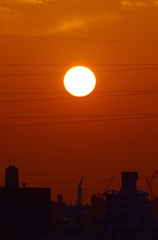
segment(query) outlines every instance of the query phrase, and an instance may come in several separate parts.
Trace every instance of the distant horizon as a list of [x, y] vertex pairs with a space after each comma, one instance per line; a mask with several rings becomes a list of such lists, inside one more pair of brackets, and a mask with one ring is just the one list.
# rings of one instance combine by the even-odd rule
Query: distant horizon
[[[136, 184], [137, 189], [148, 192], [150, 198], [150, 188], [148, 184], [151, 184], [152, 189], [156, 189], [157, 185], [156, 183], [158, 178], [157, 173], [157, 169], [152, 176], [148, 178], [149, 183], [147, 183], [146, 178], [144, 177], [140, 177], [139, 179], [139, 170], [137, 171], [132, 171], [130, 169], [121, 172], [117, 171], [110, 171], [110, 173], [119, 173], [120, 177], [121, 178], [115, 178], [114, 174], [110, 179], [100, 180], [90, 180], [90, 181], [83, 179], [82, 187], [83, 197], [82, 202], [83, 200], [83, 204], [90, 204], [91, 200], [91, 197], [94, 195], [98, 196], [98, 197], [102, 195], [104, 192], [109, 191], [112, 189], [119, 191], [120, 191], [121, 187], [122, 179], [121, 180], [122, 172], [129, 172], [133, 173], [138, 172], [138, 179], [136, 182], [137, 186]], [[37, 176], [52, 176], [56, 174], [54, 173], [48, 174], [43, 173], [41, 174], [30, 173], [32, 174], [27, 173], [23, 174], [24, 173], [20, 173], [18, 166], [14, 165], [9, 165], [5, 168], [11, 167], [13, 166], [18, 168], [19, 178], [20, 179], [18, 188], [50, 188], [51, 190], [51, 197], [52, 201], [57, 201], [57, 195], [62, 195], [63, 199], [63, 201], [67, 204], [76, 204], [77, 199], [78, 183], [80, 182], [80, 178], [78, 181], [69, 181], [65, 182], [63, 181], [55, 182], [57, 181], [51, 182], [32, 182], [22, 181], [22, 177], [19, 176], [27, 176], [27, 175], [32, 178], [32, 177]], [[56, 185], [63, 186], [64, 182], [68, 187], [69, 185], [68, 189], [60, 189], [58, 191], [56, 187], [55, 189], [51, 186]], [[5, 174], [0, 174], [2, 176], [4, 176], [4, 182], [3, 186], [1, 183], [0, 187], [5, 187]], [[100, 186], [97, 188], [89, 187], [90, 184], [97, 184], [94, 186]], [[76, 173], [67, 173], [64, 175], [71, 175], [76, 174]], [[107, 172], [109, 171], [104, 171], [106, 172], [100, 172], [101, 175], [102, 174]], [[61, 176], [63, 174], [59, 173], [55, 173]], [[155, 192], [154, 190], [154, 197], [156, 197]], [[23, 186], [23, 184], [24, 183], [27, 185]], [[65, 198], [65, 194], [67, 198], [66, 200]], [[144, 170], [148, 170], [146, 169], [141, 169]], [[89, 172], [91, 176], [92, 172], [91, 173]], [[73, 194], [73, 199], [72, 196], [72, 192]], [[152, 171], [155, 169], [151, 169]], [[139, 185], [143, 183], [143, 185]], [[95, 174], [95, 173], [94, 171], [93, 174]], [[96, 172], [98, 174], [100, 173]], [[89, 195], [89, 200], [88, 198]]]

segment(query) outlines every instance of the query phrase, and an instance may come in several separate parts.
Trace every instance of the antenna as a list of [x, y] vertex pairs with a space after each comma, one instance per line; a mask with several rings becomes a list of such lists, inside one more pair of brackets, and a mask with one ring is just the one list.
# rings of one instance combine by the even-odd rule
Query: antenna
[[129, 173], [130, 171], [130, 159], [129, 161]]
[[11, 166], [12, 159], [10, 157], [8, 160], [8, 165]]
[[72, 205], [72, 196], [70, 194], [70, 205]]
[[15, 150], [13, 153], [13, 163], [15, 167]]

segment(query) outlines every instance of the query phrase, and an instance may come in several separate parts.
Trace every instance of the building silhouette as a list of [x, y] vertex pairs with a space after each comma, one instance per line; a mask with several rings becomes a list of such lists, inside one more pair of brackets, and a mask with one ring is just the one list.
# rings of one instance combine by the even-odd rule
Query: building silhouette
[[22, 187], [19, 187], [19, 181], [18, 168], [14, 166], [10, 166], [6, 168], [5, 183], [5, 187], [0, 187], [0, 229], [8, 229], [8, 231], [13, 230], [15, 237], [15, 239], [22, 240], [26, 239], [27, 240], [42, 240], [44, 236], [50, 236], [51, 226], [51, 188], [28, 188], [24, 183]]
[[149, 205], [149, 198], [148, 193], [140, 190], [136, 188], [136, 183], [138, 179], [138, 172], [122, 172], [122, 186], [120, 190], [121, 191], [111, 190], [103, 193], [103, 225], [106, 233], [104, 240], [115, 239], [148, 240], [158, 239], [158, 227], [153, 223], [152, 214]]
[[[76, 201], [76, 205], [68, 205], [64, 204], [61, 195], [57, 196], [58, 200], [52, 203], [52, 240], [71, 240], [69, 239], [85, 240], [89, 239], [100, 240], [158, 240], [158, 227], [154, 221], [150, 207], [149, 197], [148, 193], [137, 189], [138, 172], [122, 172], [121, 177], [122, 185], [120, 190], [116, 190], [112, 189], [101, 194], [91, 196], [91, 204], [83, 204], [80, 197], [76, 197], [81, 201]], [[156, 198], [153, 207], [155, 210], [157, 207], [157, 200]], [[79, 191], [77, 196], [82, 196]], [[155, 212], [155, 218], [158, 215], [157, 212]], [[82, 185], [78, 185], [79, 189]]]
[[[82, 178], [78, 185], [78, 192], [76, 205], [67, 205], [63, 201], [62, 194], [57, 195], [57, 201], [51, 201], [51, 188], [29, 188], [24, 182], [20, 188], [19, 185], [19, 177], [18, 168], [14, 166], [10, 166], [6, 168], [5, 181], [4, 187], [0, 187], [0, 239], [34, 240], [52, 239], [54, 240], [79, 239], [111, 240], [118, 239], [122, 240], [126, 239], [137, 240], [154, 240], [158, 239], [158, 229], [157, 225], [153, 223], [152, 213], [150, 209], [148, 193], [137, 189], [138, 172], [122, 172], [121, 177], [122, 185], [120, 191], [112, 189], [99, 195], [93, 195], [91, 198], [91, 204], [84, 205], [82, 201]], [[152, 204], [153, 209], [157, 209], [157, 198]], [[157, 217], [157, 212], [155, 210], [155, 220]], [[6, 238], [1, 238], [1, 236], [6, 234]]]
[[122, 224], [139, 225], [148, 224], [152, 223], [152, 216], [151, 212], [149, 208], [149, 204], [148, 193], [145, 192], [140, 190], [137, 190], [136, 186], [136, 182], [138, 179], [138, 173], [136, 172], [122, 172], [122, 186], [120, 191], [113, 190], [113, 189], [104, 193], [103, 194], [103, 208], [104, 214], [103, 212], [105, 222], [107, 225]]
[[10, 166], [6, 168], [5, 181], [5, 187], [8, 188], [18, 188], [19, 184], [19, 179], [18, 168], [14, 166]]

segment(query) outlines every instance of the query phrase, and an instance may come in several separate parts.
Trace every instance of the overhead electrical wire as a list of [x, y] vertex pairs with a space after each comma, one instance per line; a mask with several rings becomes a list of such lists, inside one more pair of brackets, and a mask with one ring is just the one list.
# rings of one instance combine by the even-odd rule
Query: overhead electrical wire
[[[77, 192], [77, 189], [61, 189], [63, 190], [56, 189], [52, 189], [52, 191], [57, 192], [72, 192], [70, 191], [74, 192]], [[96, 192], [101, 191], [103, 193], [106, 191], [102, 189], [104, 188], [103, 187], [101, 188], [84, 188], [84, 191], [95, 191]], [[138, 188], [146, 188], [146, 185], [141, 185], [137, 187], [137, 191], [138, 190], [140, 190]], [[158, 186], [158, 184], [154, 184], [151, 186]], [[112, 189], [111, 187], [109, 190]]]
[[[120, 94], [125, 93], [130, 94], [130, 93], [134, 94], [136, 93], [140, 94], [142, 93], [149, 94], [147, 93], [151, 94], [158, 93], [158, 89], [153, 89], [149, 90], [117, 90], [101, 91], [96, 91], [91, 94], [107, 94], [111, 93], [109, 94], [116, 93], [114, 94], [122, 93]], [[0, 95], [50, 95], [63, 94], [67, 94], [67, 92], [63, 91], [65, 92], [0, 92]]]
[[59, 40], [78, 41], [87, 41], [104, 42], [115, 42], [122, 43], [120, 42], [126, 43], [124, 42], [129, 43], [158, 43], [158, 40], [133, 40], [117, 39], [103, 39], [99, 38], [101, 39], [93, 38], [74, 38], [70, 37], [72, 38], [64, 37], [54, 37], [38, 36], [34, 36], [18, 35], [9, 35], [1, 34], [0, 37], [3, 38], [20, 38], [41, 39]]
[[17, 74], [0, 74], [0, 77], [12, 77], [27, 76], [40, 76], [51, 75], [55, 75], [66, 74], [63, 72], [64, 73], [60, 72], [54, 72], [50, 73], [31, 73]]
[[[116, 172], [119, 173], [117, 172], [121, 173], [122, 170], [107, 170], [105, 171], [96, 171], [80, 172], [68, 172], [60, 173], [62, 172], [46, 173], [20, 173], [20, 175], [47, 175], [45, 176], [52, 175], [69, 175], [84, 174], [99, 174], [112, 173]], [[155, 167], [151, 168], [138, 168], [138, 171], [151, 170], [156, 170], [154, 169], [158, 170], [158, 167]], [[153, 156], [156, 158], [158, 158], [158, 156]], [[158, 176], [155, 176], [155, 178], [158, 178]], [[4, 174], [0, 174], [1, 175], [6, 175]], [[104, 159], [108, 159], [110, 158], [106, 158]], [[113, 159], [117, 159], [119, 158], [115, 158]], [[150, 157], [151, 159], [151, 156], [147, 156]], [[140, 157], [135, 157], [138, 158]]]
[[89, 120], [69, 121], [57, 122], [41, 123], [37, 123], [23, 124], [7, 125], [0, 125], [0, 128], [4, 128], [17, 127], [23, 127], [40, 126], [56, 125], [69, 124], [77, 124], [88, 123], [105, 122], [125, 120], [134, 120], [139, 119], [137, 120], [144, 119], [151, 119], [158, 118], [158, 115], [154, 115], [156, 116], [145, 116], [129, 117], [120, 118], [102, 119]]
[[[78, 190], [76, 189], [51, 189], [51, 191], [56, 192], [75, 192]], [[103, 188], [84, 188], [84, 191], [95, 191], [95, 192], [102, 191], [98, 193], [102, 193], [103, 193], [106, 191], [102, 189], [105, 187], [101, 187]], [[146, 185], [141, 185], [137, 187], [137, 190], [139, 190], [139, 188], [146, 188]], [[154, 186], [158, 186], [157, 184], [153, 184], [152, 187]], [[42, 185], [49, 185], [49, 183], [47, 184], [39, 184]], [[112, 189], [111, 187], [109, 190]]]
[[[20, 67], [57, 67], [70, 66], [74, 66], [74, 64], [22, 64], [16, 63], [18, 64], [10, 63], [0, 63], [0, 66], [5, 66]], [[158, 63], [140, 63], [118, 64], [88, 64], [88, 63], [85, 65], [90, 66], [95, 66], [99, 67], [106, 66], [110, 67], [113, 66], [158, 66]]]
[[[28, 76], [39, 76], [54, 75], [62, 75], [66, 73], [64, 72], [51, 72], [47, 73], [30, 73], [14, 74], [0, 74], [0, 77], [13, 77]], [[94, 72], [98, 73], [113, 72], [118, 72], [131, 71], [135, 71], [150, 70], [158, 70], [158, 68], [154, 67], [156, 68], [149, 67], [147, 68], [133, 68], [123, 69], [119, 69], [103, 70], [95, 70], [92, 72], [96, 73]]]
[[123, 69], [119, 69], [105, 70], [99, 70], [95, 71], [94, 69], [94, 72], [112, 72], [127, 71], [135, 71], [139, 70], [137, 71], [144, 70], [157, 70], [158, 68], [153, 68], [150, 67], [146, 68], [133, 68]]
[[[28, 184], [49, 184], [47, 183], [52, 184], [78, 184], [78, 181], [61, 181], [63, 182], [59, 181], [48, 181], [46, 182], [28, 182]], [[84, 183], [93, 183], [91, 182], [96, 183], [103, 182], [107, 182], [110, 180], [108, 179], [104, 179], [100, 180], [84, 180]], [[42, 175], [48, 175], [46, 174], [18, 174], [21, 175], [30, 175], [28, 176], [33, 175], [31, 176], [39, 175], [37, 176]], [[121, 181], [121, 178], [119, 178], [115, 179], [117, 178], [113, 179], [113, 182], [116, 182]], [[144, 180], [147, 178], [145, 177], [139, 177], [138, 181], [139, 180]], [[0, 175], [4, 175], [3, 176], [6, 174], [0, 174]], [[50, 175], [55, 175], [53, 174], [47, 174]], [[155, 178], [158, 178], [156, 175]], [[120, 170], [119, 172], [121, 172]]]
[[[49, 181], [45, 182], [28, 182], [28, 184], [78, 184], [78, 181], [65, 181], [59, 182], [61, 181]], [[102, 180], [84, 180], [85, 185], [87, 183], [96, 183], [105, 182], [109, 182], [109, 179], [104, 179]], [[113, 182], [117, 182], [123, 180], [120, 178], [115, 179], [114, 177]], [[141, 177], [137, 180], [144, 180], [147, 178], [145, 177]], [[158, 178], [158, 177], [154, 177], [157, 178]], [[21, 175], [20, 173], [19, 175]]]
[[153, 117], [158, 117], [158, 113], [154, 113], [152, 114], [117, 114], [113, 115], [105, 114], [87, 115], [66, 115], [50, 116], [4, 116], [0, 116], [0, 119], [40, 119], [57, 118], [88, 118], [105, 117], [132, 117], [130, 116], [138, 117], [142, 116]]
[[[75, 99], [71, 97], [58, 97], [56, 98], [50, 98], [34, 99], [28, 99], [12, 100], [0, 100], [0, 104], [5, 103], [14, 103], [31, 102], [48, 101], [65, 100], [70, 100], [74, 99], [73, 100]], [[95, 98], [99, 98], [116, 97], [120, 97], [133, 96], [150, 95], [154, 95], [158, 94], [158, 91], [151, 91], [153, 92], [147, 91], [149, 92], [137, 92], [133, 93], [119, 94], [102, 95], [98, 95], [88, 96], [87, 99]], [[79, 98], [75, 98], [76, 100]]]
[[68, 97], [66, 98], [65, 96], [65, 98], [61, 98], [47, 99], [33, 99], [27, 100], [29, 99], [17, 100], [0, 100], [0, 103], [11, 103], [26, 102], [33, 102], [44, 101], [48, 101], [63, 100], [69, 100], [72, 98]]

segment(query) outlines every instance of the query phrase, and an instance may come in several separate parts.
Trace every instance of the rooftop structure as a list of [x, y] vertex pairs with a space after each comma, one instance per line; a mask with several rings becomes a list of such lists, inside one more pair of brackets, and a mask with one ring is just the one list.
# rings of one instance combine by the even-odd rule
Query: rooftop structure
[[0, 229], [10, 229], [14, 231], [17, 240], [42, 240], [46, 236], [50, 236], [51, 226], [51, 188], [40, 188], [18, 187], [19, 183], [18, 168], [14, 166], [10, 166], [6, 168], [6, 172], [5, 187], [0, 188]]
[[19, 184], [19, 179], [18, 168], [14, 166], [10, 166], [6, 168], [5, 179], [5, 187], [8, 188], [18, 188]]
[[152, 221], [151, 211], [149, 210], [149, 206], [148, 193], [145, 192], [140, 190], [137, 190], [136, 186], [136, 182], [138, 178], [138, 173], [136, 172], [122, 172], [122, 187], [120, 191], [112, 190], [103, 193], [103, 212], [105, 223], [108, 225], [121, 225], [119, 224], [126, 225], [140, 225], [151, 223]]

